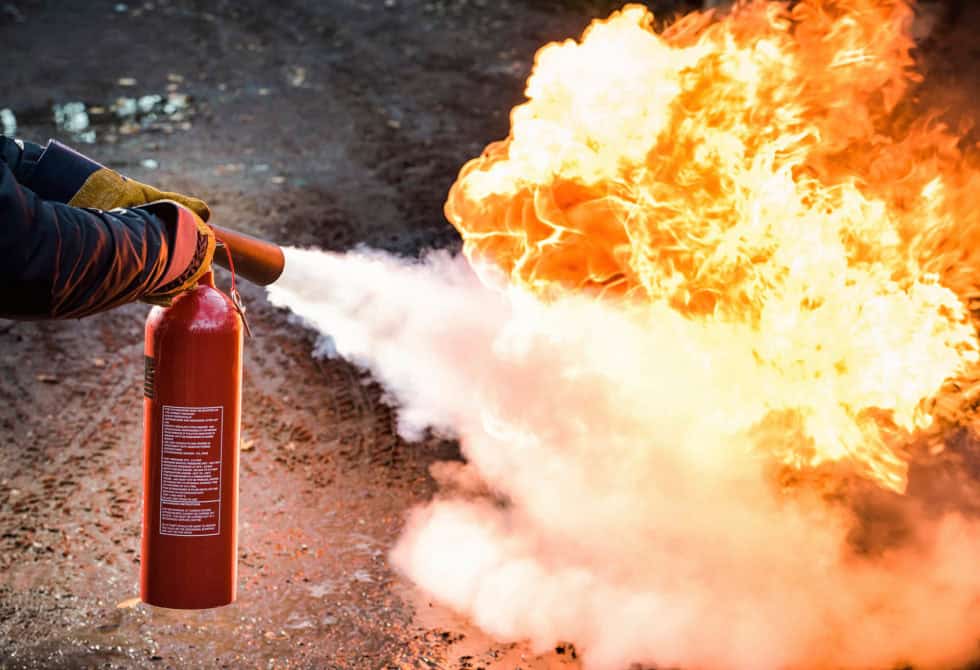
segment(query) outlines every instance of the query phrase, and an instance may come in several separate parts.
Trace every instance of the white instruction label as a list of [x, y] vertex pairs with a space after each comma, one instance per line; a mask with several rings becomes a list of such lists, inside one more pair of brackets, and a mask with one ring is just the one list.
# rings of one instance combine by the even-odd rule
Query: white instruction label
[[161, 485], [160, 490], [160, 534], [175, 536], [212, 536], [220, 534], [220, 511], [223, 407], [187, 407], [162, 405]]

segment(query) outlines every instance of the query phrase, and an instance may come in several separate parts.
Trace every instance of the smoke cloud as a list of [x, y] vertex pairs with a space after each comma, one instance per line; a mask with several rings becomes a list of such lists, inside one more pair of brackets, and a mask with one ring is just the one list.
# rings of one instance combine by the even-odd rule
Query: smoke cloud
[[773, 424], [766, 408], [779, 388], [755, 362], [751, 348], [731, 345], [748, 339], [733, 326], [699, 324], [655, 303], [641, 309], [570, 295], [547, 304], [511, 286], [481, 283], [465, 260], [441, 253], [415, 263], [369, 251], [346, 255], [289, 248], [285, 274], [268, 294], [332, 339], [337, 353], [374, 373], [398, 406], [400, 431], [409, 441], [428, 428], [459, 439], [466, 462], [441, 464], [433, 470], [444, 492], [412, 513], [392, 556], [393, 564], [421, 588], [500, 640], [529, 640], [538, 651], [571, 640], [592, 670], [621, 670], [634, 663], [687, 668], [886, 668], [908, 663], [923, 668], [951, 668], [975, 656], [980, 625], [971, 617], [980, 594], [980, 529], [969, 515], [875, 488], [867, 496], [861, 486], [834, 489], [789, 480], [763, 447], [770, 440], [796, 439], [791, 421]]

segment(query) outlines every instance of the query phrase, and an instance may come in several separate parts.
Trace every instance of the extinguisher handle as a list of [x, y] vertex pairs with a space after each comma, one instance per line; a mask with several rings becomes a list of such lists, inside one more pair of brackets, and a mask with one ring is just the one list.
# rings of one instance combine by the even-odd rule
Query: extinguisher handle
[[[232, 258], [235, 273], [254, 283], [265, 286], [274, 283], [283, 272], [285, 261], [283, 250], [279, 245], [242, 233], [211, 224], [219, 244], [226, 246]], [[213, 262], [225, 268], [231, 270], [225, 253], [215, 252]]]

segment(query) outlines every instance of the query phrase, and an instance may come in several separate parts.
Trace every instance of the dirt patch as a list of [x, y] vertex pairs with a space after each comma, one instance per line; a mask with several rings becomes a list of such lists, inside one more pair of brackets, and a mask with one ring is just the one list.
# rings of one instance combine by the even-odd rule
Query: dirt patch
[[[311, 359], [313, 338], [252, 288], [245, 291], [256, 337], [247, 344], [241, 482], [240, 599], [234, 606], [206, 612], [176, 612], [134, 604], [138, 589], [141, 476], [141, 347], [146, 306], [135, 305], [79, 322], [0, 324], [0, 667], [445, 667], [455, 633], [414, 622], [413, 591], [387, 565], [386, 556], [409, 508], [433, 494], [426, 467], [435, 459], [459, 457], [456, 446], [436, 440], [418, 446], [401, 443], [378, 388], [345, 361]], [[361, 244], [412, 254], [457, 242], [441, 213], [442, 200], [460, 165], [490, 138], [506, 133], [507, 111], [519, 98], [534, 50], [544, 41], [580, 30], [588, 18], [581, 8], [525, 7], [523, 3], [409, 2], [381, 3], [243, 2], [51, 3], [24, 0], [2, 5], [0, 38], [18, 66], [0, 72], [5, 106], [15, 111], [21, 136], [42, 141], [51, 135], [78, 145], [79, 138], [55, 128], [51, 106], [79, 100], [90, 109], [96, 144], [79, 147], [139, 179], [200, 194], [212, 204], [217, 222], [292, 244], [342, 250]], [[176, 120], [131, 121], [117, 114], [127, 99], [186, 94], [189, 109]]]
[[[407, 446], [395, 436], [392, 413], [369, 378], [343, 361], [311, 359], [313, 336], [265, 301], [260, 289], [246, 289], [255, 338], [247, 343], [241, 483], [240, 600], [234, 606], [205, 612], [175, 612], [136, 604], [139, 555], [142, 324], [148, 308], [138, 304], [80, 322], [0, 324], [0, 667], [106, 667], [553, 668], [578, 667], [569, 645], [540, 656], [522, 645], [499, 645], [421, 595], [390, 570], [386, 558], [408, 509], [434, 493], [426, 468], [432, 461], [459, 456], [455, 445], [435, 439]], [[507, 111], [519, 100], [534, 51], [544, 42], [577, 34], [601, 8], [594, 3], [439, 0], [308, 2], [163, 0], [141, 3], [17, 0], [0, 4], [0, 42], [16, 66], [0, 69], [1, 106], [15, 110], [23, 137], [41, 140], [56, 134], [50, 106], [76, 100], [108, 110], [120, 98], [186, 93], [192, 110], [180, 121], [132, 129], [107, 113], [95, 126], [95, 144], [81, 148], [140, 179], [198, 194], [212, 202], [217, 222], [289, 244], [343, 250], [362, 244], [408, 254], [459, 243], [441, 213], [444, 196], [462, 163], [507, 132]], [[942, 92], [956, 124], [977, 104], [976, 66], [980, 59], [970, 28], [978, 16], [972, 9], [947, 36], [929, 42], [930, 91]], [[663, 2], [665, 16], [685, 4]]]

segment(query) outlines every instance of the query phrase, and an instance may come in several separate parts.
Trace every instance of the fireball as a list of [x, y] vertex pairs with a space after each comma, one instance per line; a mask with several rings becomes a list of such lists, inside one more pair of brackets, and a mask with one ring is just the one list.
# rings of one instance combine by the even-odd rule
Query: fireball
[[[908, 99], [917, 79], [909, 34], [912, 10], [903, 0], [805, 0], [796, 4], [760, 1], [741, 2], [724, 18], [695, 12], [658, 33], [649, 10], [634, 4], [588, 27], [581, 39], [550, 44], [539, 50], [526, 90], [527, 101], [512, 110], [510, 134], [464, 166], [447, 199], [445, 214], [463, 237], [465, 255], [486, 278], [502, 271], [512, 286], [550, 302], [576, 293], [651, 315], [667, 308], [704, 334], [704, 364], [719, 369], [718, 383], [738, 387], [740, 401], [723, 412], [731, 435], [753, 435], [756, 449], [795, 469], [841, 462], [893, 492], [906, 488], [909, 444], [938, 423], [965, 420], [978, 361], [977, 327], [966, 302], [977, 293], [980, 217], [968, 197], [980, 187], [980, 173], [962, 154], [956, 136], [930, 116], [915, 116]], [[755, 363], [734, 378], [725, 362], [747, 353]]]

